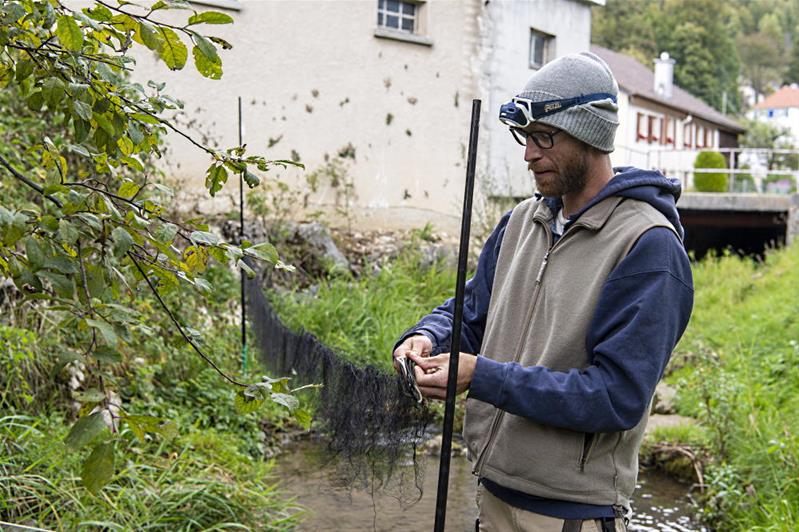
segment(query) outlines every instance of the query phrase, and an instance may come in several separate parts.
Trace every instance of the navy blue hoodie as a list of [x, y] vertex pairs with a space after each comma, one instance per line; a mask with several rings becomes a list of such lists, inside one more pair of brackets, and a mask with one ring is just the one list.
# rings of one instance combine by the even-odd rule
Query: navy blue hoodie
[[[543, 424], [589, 433], [622, 431], [634, 427], [643, 416], [673, 349], [687, 325], [693, 305], [693, 285], [689, 260], [680, 239], [668, 228], [656, 227], [646, 232], [605, 281], [585, 342], [593, 362], [586, 370], [561, 372], [540, 366], [523, 367], [516, 363], [501, 363], [479, 356], [469, 392], [469, 397], [489, 403], [512, 414], [522, 416]], [[615, 176], [587, 206], [570, 217], [567, 227], [594, 204], [610, 196], [621, 196], [647, 202], [665, 215], [680, 236], [684, 234], [676, 208], [680, 190], [679, 182], [656, 172], [624, 167], [615, 169]], [[511, 212], [505, 214], [487, 241], [480, 255], [475, 275], [466, 284], [461, 352], [479, 353], [485, 327], [496, 263], [506, 226]], [[414, 334], [424, 334], [432, 340], [435, 354], [449, 351], [454, 298], [436, 308], [402, 336], [401, 341]], [[560, 199], [544, 198], [554, 213], [560, 206]], [[574, 399], [564, 403], [558, 399], [564, 396]]]

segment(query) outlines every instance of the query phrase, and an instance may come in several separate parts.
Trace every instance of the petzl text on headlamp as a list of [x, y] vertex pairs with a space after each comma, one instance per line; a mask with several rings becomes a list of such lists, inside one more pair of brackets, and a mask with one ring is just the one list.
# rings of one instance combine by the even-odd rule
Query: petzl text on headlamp
[[614, 103], [616, 103], [616, 96], [609, 93], [594, 93], [572, 98], [550, 100], [535, 102], [527, 98], [516, 97], [501, 106], [499, 116], [500, 121], [512, 128], [524, 129], [537, 120], [585, 103], [610, 99]]

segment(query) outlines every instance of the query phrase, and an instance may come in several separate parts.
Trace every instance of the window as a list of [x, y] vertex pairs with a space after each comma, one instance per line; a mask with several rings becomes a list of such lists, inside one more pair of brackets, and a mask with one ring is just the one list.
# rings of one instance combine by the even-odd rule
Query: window
[[636, 141], [648, 141], [648, 132], [645, 126], [645, 115], [639, 111], [637, 114], [636, 137]]
[[550, 56], [553, 52], [554, 41], [554, 37], [535, 30], [531, 29], [530, 39], [529, 66], [532, 69], [539, 69], [550, 60]]
[[417, 33], [417, 3], [395, 0], [378, 0], [378, 12], [377, 25], [384, 28], [409, 33]]
[[660, 118], [653, 116], [648, 116], [648, 141], [651, 143], [657, 143], [660, 139]]
[[683, 146], [687, 148], [691, 148], [693, 139], [692, 138], [693, 128], [691, 123], [685, 123], [683, 126]]

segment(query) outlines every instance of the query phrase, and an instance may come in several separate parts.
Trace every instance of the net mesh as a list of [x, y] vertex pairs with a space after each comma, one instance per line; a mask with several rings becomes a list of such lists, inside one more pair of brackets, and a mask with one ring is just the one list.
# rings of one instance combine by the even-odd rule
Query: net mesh
[[405, 395], [398, 377], [369, 365], [359, 366], [338, 355], [306, 331], [294, 332], [283, 324], [265, 297], [259, 277], [245, 281], [248, 309], [262, 364], [275, 375], [290, 376], [294, 386], [305, 384], [322, 384], [317, 399], [315, 420], [325, 436], [329, 458], [335, 465], [341, 483], [353, 487], [381, 490], [394, 496], [402, 503], [411, 503], [421, 498], [424, 461], [417, 458], [417, 451], [433, 416], [431, 411]]

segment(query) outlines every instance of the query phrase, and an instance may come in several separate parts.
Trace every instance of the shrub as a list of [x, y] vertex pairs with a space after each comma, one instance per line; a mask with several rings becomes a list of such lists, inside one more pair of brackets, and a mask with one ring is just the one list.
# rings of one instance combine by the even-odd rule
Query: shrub
[[[728, 178], [726, 172], [696, 171], [694, 181], [697, 191], [704, 192], [726, 192], [728, 189]], [[700, 169], [711, 169], [715, 168], [726, 169], [726, 161], [722, 154], [717, 152], [703, 151], [698, 154], [694, 164], [695, 170]]]

